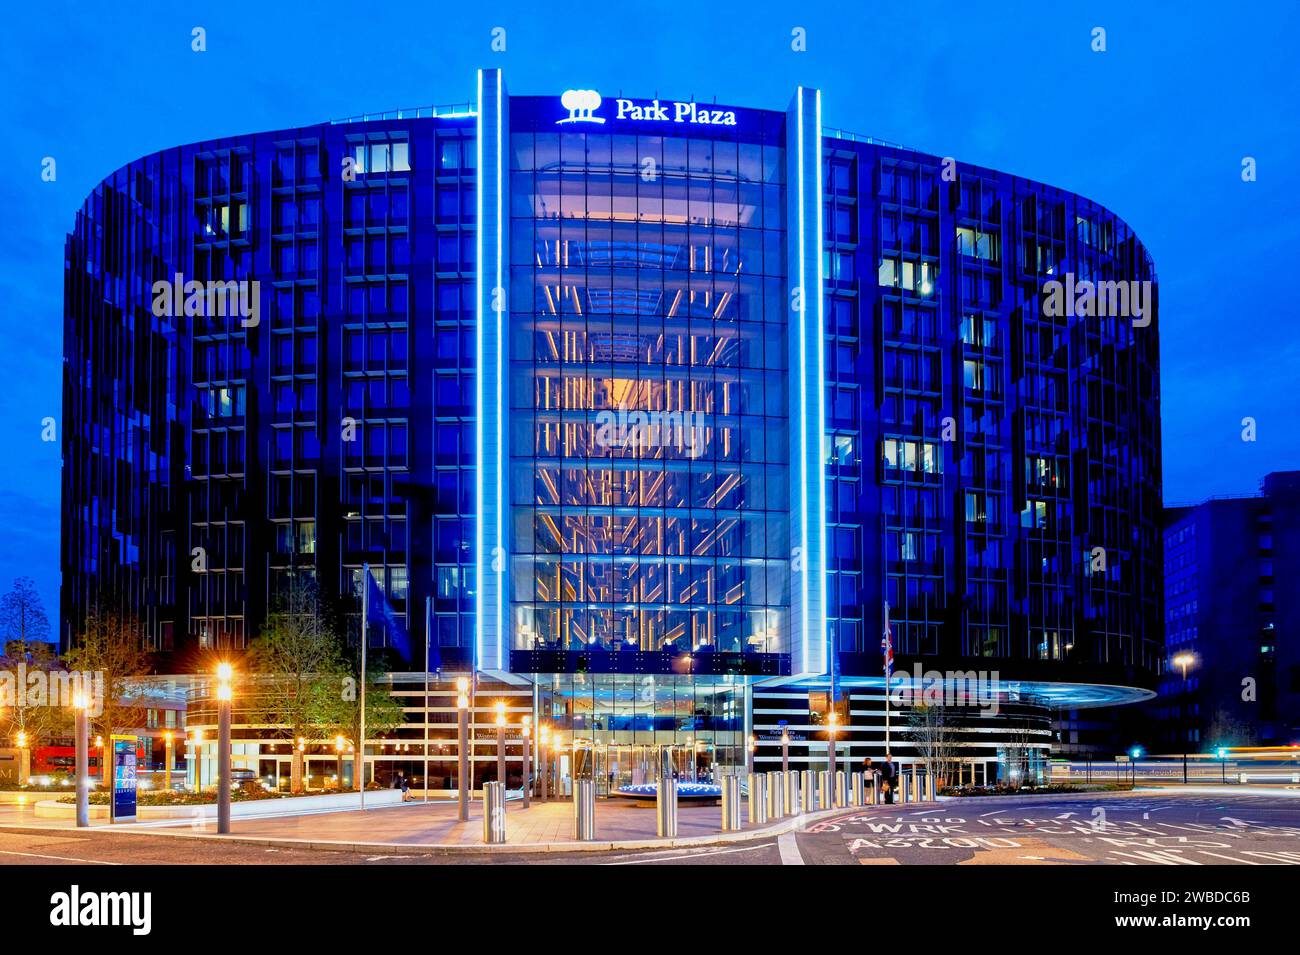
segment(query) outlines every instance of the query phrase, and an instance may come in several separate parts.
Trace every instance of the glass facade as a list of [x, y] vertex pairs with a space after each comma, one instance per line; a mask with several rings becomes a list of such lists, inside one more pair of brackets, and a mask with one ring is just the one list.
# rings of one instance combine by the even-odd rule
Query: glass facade
[[515, 132], [512, 137], [511, 494], [515, 647], [780, 652], [789, 600], [786, 306], [783, 248], [783, 151], [780, 144], [595, 133]]
[[[368, 563], [409, 643], [377, 622], [368, 637], [394, 671], [420, 669], [427, 638], [449, 670], [474, 668], [536, 688], [537, 710], [607, 746], [705, 746], [723, 763], [743, 752], [745, 686], [793, 680], [832, 691], [879, 681], [886, 603], [899, 666], [980, 668], [1029, 685], [1145, 687], [1155, 673], [1161, 624], [1158, 335], [1154, 295], [1146, 319], [1043, 308], [1049, 282], [1155, 283], [1151, 259], [1123, 221], [1087, 199], [1010, 175], [822, 129], [817, 91], [799, 90], [790, 112], [581, 97], [499, 97], [491, 130], [479, 106], [206, 141], [147, 156], [110, 175], [88, 198], [66, 243], [63, 614], [69, 643], [92, 605], [111, 601], [137, 616], [153, 647], [184, 667], [190, 651], [244, 647], [289, 579], [309, 576], [355, 620], [363, 566]], [[258, 317], [157, 312], [153, 286], [170, 281], [254, 283]], [[506, 634], [490, 659], [477, 659], [487, 573]], [[502, 555], [481, 553], [485, 488], [499, 495]], [[802, 521], [799, 503], [825, 497], [814, 522]], [[484, 467], [484, 440], [505, 454]], [[637, 758], [615, 754], [622, 775]]]

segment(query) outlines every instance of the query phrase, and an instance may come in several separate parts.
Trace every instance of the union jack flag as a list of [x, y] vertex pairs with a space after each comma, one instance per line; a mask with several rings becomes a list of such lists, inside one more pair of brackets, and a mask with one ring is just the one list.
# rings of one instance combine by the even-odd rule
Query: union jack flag
[[892, 675], [894, 658], [892, 644], [892, 634], [889, 619], [889, 608], [886, 603], [885, 612], [885, 627], [882, 642], [882, 647], [884, 659], [884, 672], [886, 681], [888, 681]]

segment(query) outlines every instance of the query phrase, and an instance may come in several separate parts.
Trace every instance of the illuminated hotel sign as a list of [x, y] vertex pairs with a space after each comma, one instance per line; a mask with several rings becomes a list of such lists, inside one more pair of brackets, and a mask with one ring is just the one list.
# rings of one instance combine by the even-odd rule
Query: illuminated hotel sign
[[[615, 101], [615, 120], [639, 122], [664, 122], [708, 126], [737, 126], [736, 111], [706, 106], [694, 102], [626, 99], [618, 97]], [[567, 90], [561, 97], [561, 103], [569, 115], [556, 121], [557, 125], [581, 123], [604, 124], [607, 118], [596, 115], [603, 102], [600, 94], [593, 90]]]

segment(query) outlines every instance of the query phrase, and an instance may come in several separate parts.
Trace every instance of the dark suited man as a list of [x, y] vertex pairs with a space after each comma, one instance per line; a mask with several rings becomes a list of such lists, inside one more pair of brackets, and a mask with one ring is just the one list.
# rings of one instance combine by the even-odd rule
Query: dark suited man
[[885, 804], [893, 804], [895, 790], [897, 786], [898, 775], [897, 766], [892, 759], [892, 754], [887, 753], [885, 761], [881, 768], [882, 778], [882, 786]]

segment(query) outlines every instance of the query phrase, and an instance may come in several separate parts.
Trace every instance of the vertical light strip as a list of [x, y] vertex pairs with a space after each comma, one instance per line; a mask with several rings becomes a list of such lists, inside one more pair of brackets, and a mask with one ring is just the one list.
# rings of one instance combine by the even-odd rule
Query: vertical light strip
[[504, 455], [505, 447], [503, 428], [506, 413], [504, 385], [505, 379], [505, 352], [506, 348], [505, 319], [508, 304], [504, 298], [503, 263], [503, 212], [502, 201], [504, 144], [502, 138], [502, 71], [496, 69], [496, 138], [494, 151], [496, 158], [496, 283], [493, 291], [497, 320], [496, 350], [497, 354], [496, 454], [497, 458], [497, 546], [502, 569], [497, 576], [497, 669], [504, 670], [503, 652], [507, 632], [504, 598], [505, 563], [506, 557], [504, 522], [505, 501], [509, 500], [505, 487]]
[[476, 462], [475, 476], [476, 498], [475, 537], [475, 644], [474, 669], [481, 665], [483, 638], [484, 611], [483, 588], [486, 577], [483, 557], [485, 531], [483, 509], [485, 494], [484, 471], [484, 417], [485, 413], [483, 373], [485, 369], [483, 295], [483, 166], [482, 162], [483, 114], [483, 70], [477, 72], [476, 160], [475, 178], [476, 200], [476, 253], [475, 276], [476, 302], [476, 418], [475, 430]]
[[798, 271], [800, 303], [799, 316], [799, 333], [800, 493], [801, 507], [799, 528], [803, 569], [801, 576], [801, 588], [802, 672], [809, 672], [808, 646], [809, 640], [808, 578], [811, 558], [808, 547], [808, 479], [807, 442], [807, 352], [806, 319], [807, 308], [805, 219], [806, 215], [804, 187], [804, 131], [803, 86], [797, 88], [796, 100], [797, 126], [796, 132], [797, 152], [797, 167]]
[[[826, 430], [826, 387], [825, 364], [826, 332], [824, 316], [824, 255], [818, 254], [817, 259], [816, 301], [817, 305], [817, 380], [818, 410], [817, 415], [816, 468], [818, 512], [816, 516], [819, 542], [819, 556], [818, 585], [820, 605], [819, 619], [822, 626], [820, 637], [824, 646], [824, 671], [831, 674], [833, 686], [835, 664], [829, 637], [827, 595], [828, 561], [827, 541], [826, 456], [824, 445]], [[816, 216], [818, 249], [825, 245], [823, 182], [824, 172], [820, 88], [815, 93]]]

